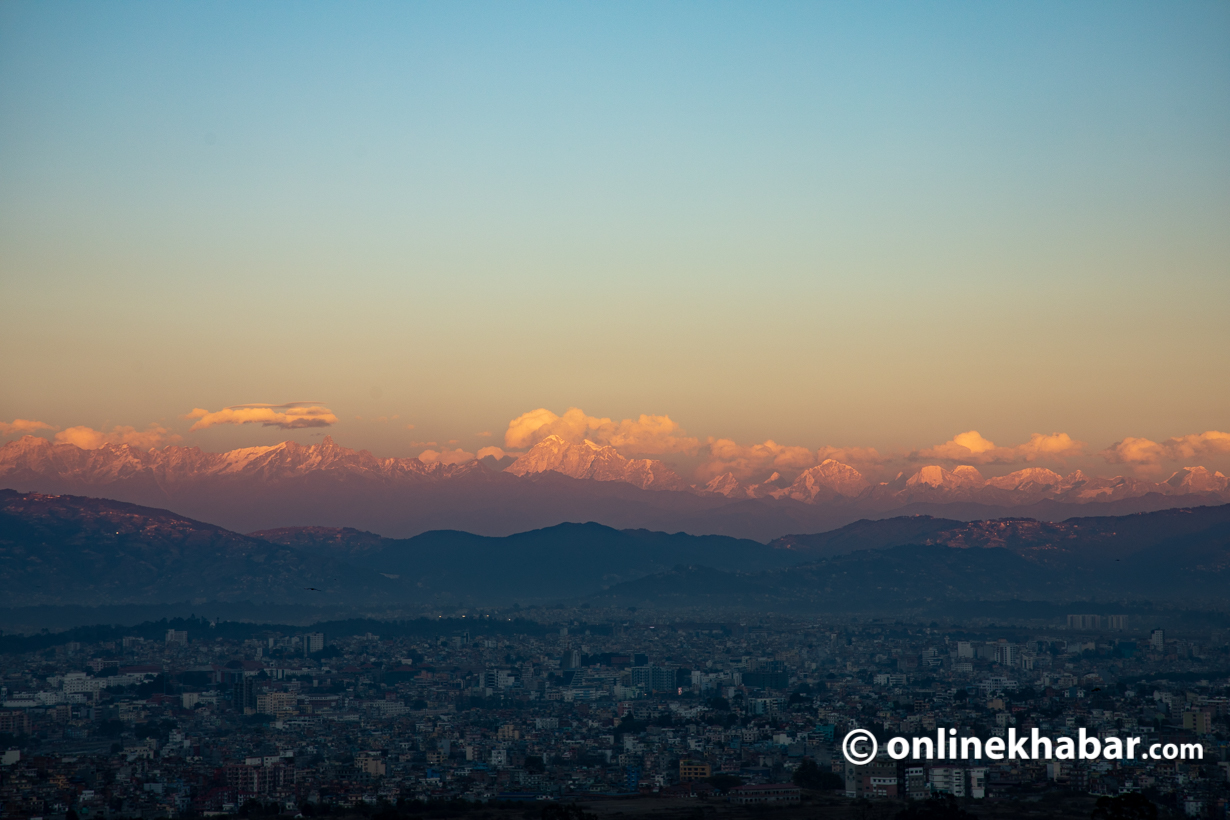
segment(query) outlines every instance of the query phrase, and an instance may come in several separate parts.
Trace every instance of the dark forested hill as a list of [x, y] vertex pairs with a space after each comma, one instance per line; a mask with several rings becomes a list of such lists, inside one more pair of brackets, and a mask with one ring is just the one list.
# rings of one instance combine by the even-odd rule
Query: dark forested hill
[[814, 608], [898, 611], [914, 602], [989, 600], [1167, 600], [1215, 607], [1230, 606], [1230, 506], [1048, 522], [1020, 519], [964, 522], [918, 516], [856, 523], [829, 533], [789, 537], [768, 545], [729, 537], [614, 529], [596, 524], [564, 524], [503, 537], [488, 537], [455, 531], [436, 531], [401, 540], [352, 529], [288, 528], [243, 535], [164, 511], [109, 500], [0, 491], [0, 598], [9, 606], [122, 604], [221, 601], [361, 607], [430, 604], [493, 604], [595, 599]]

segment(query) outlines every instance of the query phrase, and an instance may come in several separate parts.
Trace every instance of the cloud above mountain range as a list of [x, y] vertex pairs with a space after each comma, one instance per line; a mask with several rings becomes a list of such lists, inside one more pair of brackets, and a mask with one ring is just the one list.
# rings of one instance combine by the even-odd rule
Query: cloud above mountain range
[[821, 460], [817, 452], [805, 447], [781, 445], [771, 439], [759, 444], [741, 445], [731, 439], [716, 439], [711, 437], [708, 441], [708, 457], [696, 470], [697, 479], [707, 480], [728, 472], [740, 479], [748, 479], [768, 471], [791, 474], [796, 474], [816, 465]]
[[1017, 464], [1042, 460], [1063, 461], [1083, 454], [1087, 447], [1085, 443], [1073, 440], [1067, 433], [1033, 434], [1029, 440], [1019, 445], [1005, 447], [997, 446], [974, 429], [960, 434], [943, 444], [913, 452], [909, 457], [912, 461], [944, 461], [969, 464]]
[[[741, 443], [732, 438], [692, 435], [667, 414], [642, 414], [635, 418], [616, 419], [591, 415], [574, 406], [560, 414], [542, 407], [520, 414], [506, 424], [502, 447], [486, 443], [493, 434], [485, 431], [466, 440], [444, 436], [430, 442], [405, 442], [425, 448], [417, 456], [424, 464], [454, 465], [485, 457], [517, 457], [552, 436], [570, 444], [590, 443], [611, 448], [627, 458], [664, 458], [675, 472], [702, 484], [728, 474], [741, 481], [789, 480], [830, 460], [855, 467], [861, 474], [887, 481], [902, 469], [912, 473], [920, 462], [944, 465], [951, 469], [964, 465], [1006, 469], [1016, 466], [1047, 464], [1060, 468], [1073, 461], [1087, 471], [1100, 464], [1125, 465], [1142, 476], [1153, 474], [1168, 464], [1181, 465], [1203, 457], [1215, 461], [1230, 455], [1230, 433], [1213, 430], [1155, 441], [1144, 437], [1126, 437], [1099, 451], [1063, 432], [1035, 433], [1022, 443], [1000, 445], [975, 430], [965, 431], [940, 444], [910, 449], [827, 445], [816, 448], [767, 440], [760, 443]], [[79, 424], [61, 429], [43, 421], [22, 418], [0, 423], [0, 436], [49, 434], [55, 441], [93, 450], [109, 444], [148, 449], [181, 442], [187, 436], [214, 428], [265, 426], [293, 432], [342, 425], [338, 415], [321, 402], [235, 404], [213, 412], [199, 407], [179, 417], [193, 424], [179, 433], [169, 425], [150, 423], [145, 429], [119, 425], [97, 428]]]
[[685, 435], [681, 427], [668, 416], [641, 414], [638, 419], [625, 419], [616, 423], [611, 419], [590, 416], [574, 406], [560, 416], [543, 407], [526, 413], [510, 421], [504, 437], [505, 447], [510, 450], [526, 450], [553, 434], [574, 445], [588, 440], [601, 445], [609, 445], [622, 452], [650, 455], [659, 455], [673, 453], [695, 453], [700, 445], [699, 439]]
[[39, 421], [18, 418], [11, 422], [6, 422], [0, 421], [0, 436], [7, 436], [16, 434], [21, 435], [35, 433], [41, 430], [51, 430], [55, 428], [50, 425]]
[[196, 431], [219, 425], [236, 425], [255, 424], [289, 430], [332, 426], [339, 420], [331, 410], [317, 402], [293, 402], [279, 405], [267, 404], [253, 404], [230, 406], [214, 412], [199, 408], [194, 409], [183, 418], [196, 420], [189, 431]]
[[144, 431], [130, 426], [116, 426], [108, 431], [95, 430], [87, 426], [75, 426], [56, 433], [54, 439], [57, 443], [74, 445], [83, 449], [91, 450], [99, 448], [106, 444], [126, 445], [141, 449], [157, 448], [180, 441], [183, 437], [160, 425], [151, 423]]
[[1153, 467], [1167, 461], [1178, 461], [1210, 455], [1221, 455], [1230, 454], [1230, 433], [1215, 431], [1207, 431], [1203, 433], [1170, 438], [1158, 443], [1145, 438], [1127, 437], [1103, 451], [1102, 455], [1108, 463]]

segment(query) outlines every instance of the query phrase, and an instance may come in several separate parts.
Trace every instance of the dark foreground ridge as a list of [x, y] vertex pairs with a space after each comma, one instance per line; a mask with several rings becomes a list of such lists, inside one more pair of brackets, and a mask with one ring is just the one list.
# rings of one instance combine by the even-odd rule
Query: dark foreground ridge
[[9, 607], [150, 605], [183, 602], [234, 602], [319, 608], [380, 607], [571, 602], [647, 606], [718, 606], [817, 612], [913, 612], [972, 602], [1085, 601], [1180, 603], [1189, 608], [1224, 609], [1230, 584], [1230, 505], [1050, 522], [1022, 519], [964, 522], [922, 516], [861, 522], [824, 534], [788, 536], [766, 545], [745, 539], [614, 529], [596, 524], [566, 524], [500, 538], [443, 530], [405, 539], [389, 539], [356, 530], [313, 527], [280, 529], [243, 535], [164, 511], [103, 499], [0, 491], [0, 595]]

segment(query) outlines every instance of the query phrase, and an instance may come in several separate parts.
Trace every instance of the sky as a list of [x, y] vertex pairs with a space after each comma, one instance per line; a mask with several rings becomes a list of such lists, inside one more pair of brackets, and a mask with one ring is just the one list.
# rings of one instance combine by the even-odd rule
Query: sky
[[[531, 441], [517, 430], [577, 407], [584, 430], [647, 453], [702, 461], [721, 448], [792, 447], [823, 453], [958, 456], [999, 472], [1028, 464], [1155, 472], [1190, 463], [1229, 467], [1230, 383], [1230, 5], [1223, 2], [958, 3], [39, 3], [14, 0], [0, 5], [0, 437], [32, 433], [75, 443], [193, 444], [212, 450], [332, 435], [340, 444], [392, 456], [520, 448]], [[970, 455], [942, 448], [965, 434]]]

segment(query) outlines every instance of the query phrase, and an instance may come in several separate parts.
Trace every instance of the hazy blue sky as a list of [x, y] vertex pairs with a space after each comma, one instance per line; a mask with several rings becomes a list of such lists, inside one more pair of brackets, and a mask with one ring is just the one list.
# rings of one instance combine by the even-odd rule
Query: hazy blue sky
[[1230, 3], [1145, 3], [34, 3], [9, 0], [0, 12], [0, 420], [37, 419], [56, 427], [160, 424], [207, 448], [274, 442], [287, 434], [253, 425], [188, 432], [182, 413], [252, 402], [318, 401], [337, 413], [336, 439], [385, 454], [415, 454], [428, 439], [475, 449], [527, 409], [579, 407], [601, 417], [667, 414], [693, 435], [805, 445], [930, 446], [971, 428], [1003, 444], [1061, 430], [1098, 448], [1130, 435], [1159, 438], [1230, 428]]

